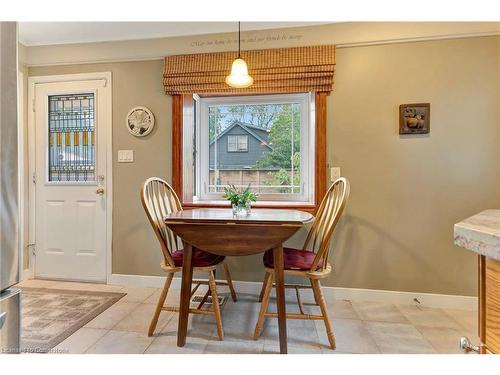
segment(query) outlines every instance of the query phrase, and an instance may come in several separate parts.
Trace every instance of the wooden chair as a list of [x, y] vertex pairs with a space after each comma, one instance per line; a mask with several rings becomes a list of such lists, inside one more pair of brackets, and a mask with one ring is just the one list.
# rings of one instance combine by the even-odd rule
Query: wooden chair
[[[287, 319], [323, 320], [325, 325], [329, 342], [332, 349], [336, 347], [334, 334], [319, 280], [326, 277], [330, 274], [332, 268], [328, 260], [331, 237], [345, 207], [349, 194], [349, 184], [346, 178], [341, 177], [332, 184], [322, 201], [317, 212], [316, 218], [307, 236], [302, 249], [284, 248], [284, 261], [285, 275], [302, 276], [308, 278], [311, 285], [285, 284], [285, 288], [295, 288], [300, 314], [292, 313], [286, 313]], [[271, 249], [265, 253], [263, 259], [266, 273], [259, 299], [261, 307], [253, 338], [257, 340], [262, 331], [265, 318], [270, 317], [277, 318], [277, 313], [267, 311], [274, 276], [273, 253]], [[316, 304], [320, 307], [321, 315], [304, 314], [304, 306], [300, 298], [299, 289], [305, 289], [312, 288]]]
[[[161, 267], [168, 275], [158, 301], [157, 306], [149, 327], [148, 336], [152, 336], [156, 327], [161, 310], [178, 312], [179, 308], [164, 305], [174, 274], [182, 271], [183, 251], [182, 241], [165, 225], [163, 219], [166, 214], [182, 210], [182, 205], [173, 188], [165, 181], [155, 176], [146, 180], [141, 190], [141, 201], [149, 220], [160, 243], [163, 255]], [[200, 314], [215, 314], [219, 339], [223, 340], [224, 336], [220, 309], [217, 292], [216, 285], [228, 285], [233, 301], [237, 300], [233, 286], [230, 271], [225, 261], [225, 257], [209, 253], [196, 249], [193, 258], [195, 272], [203, 271], [208, 273], [208, 280], [193, 280], [194, 287], [191, 293], [191, 297], [201, 285], [208, 285], [209, 288], [195, 309], [190, 309], [189, 313]], [[227, 282], [215, 282], [215, 271], [219, 263], [223, 265]], [[212, 298], [212, 311], [202, 309], [210, 294]]]

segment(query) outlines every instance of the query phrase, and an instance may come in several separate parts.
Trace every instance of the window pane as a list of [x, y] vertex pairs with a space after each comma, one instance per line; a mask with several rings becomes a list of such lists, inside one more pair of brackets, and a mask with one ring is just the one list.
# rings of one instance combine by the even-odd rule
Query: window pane
[[48, 181], [67, 181], [78, 182], [95, 181], [95, 133], [94, 110], [94, 94], [59, 95], [49, 96], [48, 131]]
[[248, 150], [248, 136], [238, 136], [238, 151], [245, 152]]
[[231, 152], [236, 152], [237, 150], [237, 136], [229, 136], [227, 137], [228, 147], [228, 151]]
[[302, 194], [301, 171], [301, 103], [281, 103], [276, 104], [218, 105], [208, 105], [209, 151], [209, 193], [221, 193], [224, 187], [232, 184], [238, 187], [245, 188], [250, 184], [251, 190], [261, 194]]

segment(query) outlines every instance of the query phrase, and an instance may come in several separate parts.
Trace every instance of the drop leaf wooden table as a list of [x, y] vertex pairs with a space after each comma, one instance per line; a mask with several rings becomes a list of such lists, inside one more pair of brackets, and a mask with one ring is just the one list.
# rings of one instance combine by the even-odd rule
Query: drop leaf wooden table
[[280, 345], [280, 353], [287, 354], [286, 316], [285, 303], [284, 268], [283, 249], [282, 244], [306, 223], [310, 222], [314, 218], [311, 214], [297, 210], [271, 209], [252, 209], [249, 216], [234, 216], [231, 209], [213, 209], [202, 208], [181, 211], [167, 215], [164, 219], [167, 226], [185, 242], [184, 251], [179, 318], [177, 345], [183, 347], [186, 341], [189, 309], [193, 272], [193, 252], [199, 249], [212, 253], [225, 256], [241, 256], [262, 253], [273, 248], [274, 254], [278, 321]]

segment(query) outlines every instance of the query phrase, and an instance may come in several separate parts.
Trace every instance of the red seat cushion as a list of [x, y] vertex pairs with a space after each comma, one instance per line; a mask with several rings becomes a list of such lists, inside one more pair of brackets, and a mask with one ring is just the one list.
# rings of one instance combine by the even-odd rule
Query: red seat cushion
[[[308, 270], [310, 269], [316, 255], [313, 251], [301, 250], [290, 248], [283, 248], [284, 254], [284, 268], [290, 270]], [[263, 260], [265, 267], [274, 268], [273, 250], [267, 250], [264, 255]], [[323, 260], [320, 260], [318, 267], [322, 267], [323, 263]]]
[[[199, 250], [194, 251], [193, 267], [206, 267], [216, 265], [223, 261], [226, 257], [218, 255]], [[175, 266], [180, 267], [183, 265], [183, 250], [179, 250], [172, 253], [171, 255], [173, 259]]]

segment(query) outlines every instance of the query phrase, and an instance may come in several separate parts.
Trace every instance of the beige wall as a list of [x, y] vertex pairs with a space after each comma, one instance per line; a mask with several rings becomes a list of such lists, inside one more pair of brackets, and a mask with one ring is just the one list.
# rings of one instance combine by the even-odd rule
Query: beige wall
[[[328, 160], [342, 167], [342, 171], [351, 181], [352, 189], [345, 222], [338, 232], [334, 260], [338, 267], [332, 284], [342, 286], [471, 295], [476, 294], [476, 256], [453, 245], [453, 224], [483, 209], [499, 207], [500, 161], [498, 150], [500, 142], [500, 37], [481, 38], [413, 43], [343, 49], [338, 51], [335, 90], [328, 102]], [[398, 107], [400, 103], [431, 102], [431, 134], [423, 136], [398, 136]]]
[[[476, 256], [453, 245], [452, 224], [480, 210], [500, 206], [500, 154], [498, 147], [500, 140], [500, 37], [474, 38], [356, 47], [338, 49], [335, 91], [328, 97], [328, 163], [342, 168], [342, 174], [351, 179], [352, 191], [347, 212], [334, 241], [334, 273], [324, 284], [336, 286], [471, 295], [476, 293]], [[113, 75], [113, 160], [114, 185], [113, 240], [113, 273], [159, 275], [160, 252], [139, 202], [138, 192], [143, 179], [152, 175], [171, 178], [171, 100], [161, 92], [162, 61], [104, 64], [39, 67], [29, 69], [29, 76], [100, 71], [111, 71]], [[431, 102], [431, 132], [429, 136], [403, 137], [398, 136], [398, 104], [413, 102]], [[143, 139], [131, 137], [124, 126], [124, 116], [135, 105], [147, 105], [155, 114], [158, 125], [153, 133]], [[260, 255], [230, 260], [235, 279], [259, 281], [263, 275]], [[117, 149], [135, 149], [135, 164], [116, 164]], [[300, 243], [304, 236], [301, 232], [291, 243]]]

